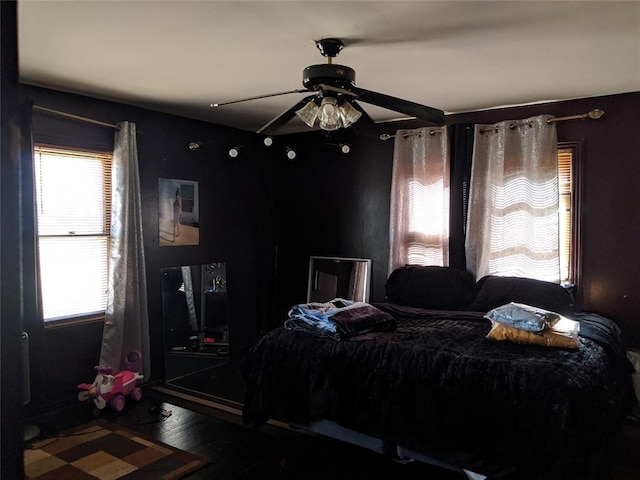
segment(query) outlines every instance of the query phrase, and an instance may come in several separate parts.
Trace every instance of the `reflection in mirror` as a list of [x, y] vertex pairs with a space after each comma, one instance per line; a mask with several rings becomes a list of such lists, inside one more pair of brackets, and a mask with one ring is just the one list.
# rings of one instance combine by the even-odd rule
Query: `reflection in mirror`
[[162, 269], [162, 306], [165, 340], [165, 385], [168, 389], [188, 393], [196, 393], [198, 397], [210, 397], [216, 401], [235, 406], [241, 405], [244, 392], [244, 386], [241, 379], [238, 362], [231, 358], [230, 350], [226, 263], [209, 263], [203, 265], [181, 266]]
[[341, 298], [364, 302], [369, 302], [370, 267], [371, 259], [310, 256], [307, 302], [327, 302], [335, 298]]
[[226, 263], [211, 263], [210, 264], [164, 268], [162, 272], [162, 307], [165, 338], [165, 349], [172, 351], [201, 351], [228, 344], [227, 296], [226, 289]]
[[215, 343], [218, 344], [229, 344], [228, 329], [227, 302], [226, 277], [226, 263], [211, 263], [202, 266], [202, 282], [204, 293], [204, 298], [202, 302], [204, 340], [205, 344]]

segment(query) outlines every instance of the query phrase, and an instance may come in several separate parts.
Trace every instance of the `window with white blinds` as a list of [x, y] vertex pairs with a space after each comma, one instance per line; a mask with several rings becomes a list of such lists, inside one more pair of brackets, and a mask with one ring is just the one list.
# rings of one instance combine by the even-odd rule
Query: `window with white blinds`
[[558, 152], [559, 208], [559, 232], [560, 236], [559, 247], [561, 271], [561, 284], [570, 284], [574, 283], [574, 273], [572, 269], [573, 229], [574, 220], [573, 215], [574, 193], [574, 184], [573, 180], [574, 176], [574, 157], [575, 149], [571, 147], [565, 148], [559, 147]]
[[40, 281], [45, 322], [104, 314], [107, 300], [107, 279], [109, 255], [111, 199], [111, 154], [66, 150], [36, 145], [34, 153], [39, 251]]

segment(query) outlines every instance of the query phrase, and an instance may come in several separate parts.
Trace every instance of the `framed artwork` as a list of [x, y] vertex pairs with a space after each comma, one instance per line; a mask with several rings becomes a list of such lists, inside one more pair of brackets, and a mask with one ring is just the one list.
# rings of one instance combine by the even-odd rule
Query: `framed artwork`
[[159, 202], [159, 246], [178, 246], [199, 245], [199, 205], [198, 182], [189, 180], [158, 178]]

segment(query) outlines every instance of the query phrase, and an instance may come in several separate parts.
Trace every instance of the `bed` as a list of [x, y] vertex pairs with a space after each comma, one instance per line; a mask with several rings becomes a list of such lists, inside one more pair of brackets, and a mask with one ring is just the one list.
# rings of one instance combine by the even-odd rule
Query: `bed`
[[[380, 328], [338, 339], [284, 327], [268, 332], [245, 356], [242, 369], [246, 390], [243, 412], [244, 423], [258, 427], [272, 419], [355, 443], [385, 454], [414, 459], [465, 472], [472, 478], [523, 478], [524, 473], [538, 472], [541, 478], [569, 478], [569, 472], [583, 478], [596, 467], [594, 462], [620, 417], [631, 370], [620, 341], [620, 331], [613, 321], [595, 314], [573, 312], [573, 300], [568, 291], [559, 285], [530, 279], [489, 276], [475, 282], [469, 274], [452, 268], [407, 266], [394, 271], [387, 280], [385, 301], [370, 306], [393, 320], [393, 328]], [[579, 322], [580, 328], [577, 349], [518, 344], [486, 338], [493, 324], [484, 314], [511, 301], [556, 312]]]

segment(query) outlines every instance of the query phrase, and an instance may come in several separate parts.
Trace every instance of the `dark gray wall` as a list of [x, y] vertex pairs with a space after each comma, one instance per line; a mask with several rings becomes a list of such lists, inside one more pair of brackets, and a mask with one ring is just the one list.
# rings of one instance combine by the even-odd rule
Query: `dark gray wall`
[[[22, 98], [32, 100], [36, 105], [111, 123], [127, 120], [133, 122], [142, 133], [138, 135], [138, 144], [150, 323], [152, 380], [160, 380], [163, 375], [163, 338], [162, 334], [160, 272], [163, 267], [226, 261], [227, 273], [232, 356], [253, 342], [264, 331], [273, 297], [272, 173], [272, 150], [266, 149], [256, 134], [207, 123], [159, 113], [120, 104], [24, 85], [21, 90]], [[35, 337], [41, 337], [41, 403], [48, 404], [75, 398], [77, 383], [93, 380], [93, 367], [98, 360], [103, 325], [94, 323], [36, 331], [38, 326], [32, 326]], [[158, 178], [177, 178], [197, 181], [199, 185], [200, 205], [200, 240], [198, 246], [160, 247], [158, 240]], [[61, 118], [36, 111], [34, 115], [34, 141], [87, 148], [112, 148], [114, 133], [112, 129]], [[232, 159], [227, 155], [228, 147], [243, 144], [240, 157]], [[197, 151], [188, 150], [187, 145], [194, 140], [205, 141], [203, 147]], [[56, 369], [42, 371], [56, 358]]]
[[[312, 255], [372, 258], [371, 301], [382, 301], [387, 276], [389, 213], [393, 141], [381, 141], [377, 135], [351, 129], [331, 136], [322, 131], [277, 137], [275, 146], [267, 150], [256, 134], [122, 105], [23, 85], [22, 97], [34, 99], [35, 104], [109, 122], [132, 121], [143, 131], [138, 140], [141, 178], [154, 379], [162, 378], [162, 338], [160, 288], [161, 267], [225, 260], [228, 273], [232, 347], [242, 350], [269, 329], [282, 324], [288, 308], [306, 298], [308, 259]], [[557, 128], [560, 141], [580, 141], [583, 178], [582, 200], [583, 252], [581, 293], [583, 308], [611, 317], [622, 326], [627, 343], [640, 345], [640, 281], [635, 273], [640, 267], [636, 249], [640, 241], [640, 190], [636, 187], [640, 166], [637, 155], [640, 150], [640, 138], [635, 133], [640, 123], [640, 93], [603, 97], [448, 116], [448, 124], [467, 122], [489, 123], [547, 113], [562, 117], [601, 107], [606, 113], [602, 119], [561, 122]], [[100, 323], [46, 331], [43, 335], [43, 360], [59, 357], [63, 365], [51, 372], [41, 396], [44, 404], [74, 397], [76, 384], [91, 379], [93, 365], [98, 361], [101, 327]], [[158, 177], [198, 180], [201, 198], [200, 246], [194, 247], [158, 247]], [[55, 143], [93, 143], [111, 146], [113, 131], [36, 113], [34, 117], [35, 139]], [[421, 126], [418, 121], [379, 125], [380, 131], [393, 134], [397, 128]], [[225, 153], [230, 145], [245, 145], [239, 158], [231, 160]], [[286, 144], [299, 151], [295, 161], [286, 160], [283, 154]], [[210, 141], [197, 152], [188, 151], [187, 144], [194, 140]], [[353, 150], [345, 156], [336, 145], [347, 141]]]
[[520, 107], [452, 116], [450, 122], [475, 122], [490, 123], [502, 120], [525, 118], [536, 115], [549, 114], [559, 117], [585, 113], [595, 108], [604, 109], [605, 115], [596, 121], [588, 119], [557, 122], [558, 141], [563, 142], [580, 142], [580, 168], [582, 173], [581, 198], [582, 252], [582, 280], [579, 286], [579, 295], [582, 308], [612, 318], [623, 328], [626, 342], [640, 346], [640, 278], [637, 273], [640, 269], [640, 191], [638, 187], [640, 176], [640, 137], [638, 133], [640, 126], [640, 92]]
[[23, 370], [22, 353], [21, 272], [20, 251], [21, 247], [20, 210], [20, 181], [18, 101], [17, 19], [15, 2], [3, 1], [0, 5], [0, 144], [0, 269], [0, 409], [1, 429], [0, 442], [0, 478], [17, 479], [23, 478], [23, 452], [22, 448], [23, 434]]
[[[549, 113], [557, 117], [581, 114], [598, 107], [606, 112], [600, 120], [589, 119], [558, 122], [557, 127], [559, 142], [579, 142], [582, 179], [581, 217], [582, 231], [582, 281], [579, 286], [581, 308], [613, 318], [623, 329], [626, 343], [640, 346], [640, 278], [636, 272], [640, 271], [640, 190], [637, 186], [640, 175], [640, 134], [640, 92], [446, 116], [447, 124], [468, 123], [491, 123]], [[292, 163], [279, 162], [275, 182], [277, 220], [277, 237], [280, 265], [278, 315], [280, 324], [287, 307], [304, 298], [308, 255], [359, 256], [373, 259], [372, 301], [382, 301], [387, 274], [389, 205], [393, 148], [393, 140], [382, 141], [372, 136], [350, 132], [339, 138], [327, 138], [326, 134], [313, 132], [291, 136], [286, 141], [300, 151], [299, 159]], [[412, 128], [424, 125], [416, 120], [379, 125], [381, 131], [393, 134], [397, 128]], [[346, 157], [324, 143], [337, 143], [340, 138], [349, 140], [353, 152]]]
[[[308, 265], [310, 255], [371, 258], [372, 264], [371, 302], [384, 299], [384, 283], [387, 277], [389, 216], [389, 197], [391, 181], [393, 142], [382, 142], [375, 136], [360, 134], [350, 130], [339, 134], [320, 132], [305, 133], [289, 136], [286, 142], [297, 150], [299, 156], [293, 161], [279, 159], [276, 163], [275, 187], [277, 220], [276, 233], [278, 252], [278, 310], [273, 325], [281, 324], [288, 308], [292, 305], [306, 300]], [[350, 154], [343, 154], [336, 145], [344, 142], [351, 146]]]

